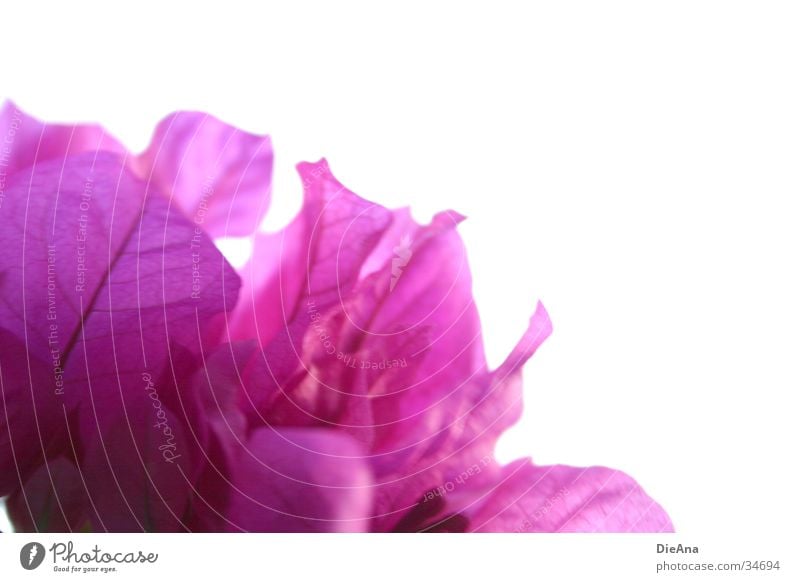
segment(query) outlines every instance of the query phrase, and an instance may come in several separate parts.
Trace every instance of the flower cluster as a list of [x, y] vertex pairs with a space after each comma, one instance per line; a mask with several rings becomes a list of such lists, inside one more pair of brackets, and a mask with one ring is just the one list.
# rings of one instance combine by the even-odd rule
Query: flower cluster
[[[539, 304], [520, 343], [497, 369], [488, 369], [464, 248], [456, 228], [462, 216], [444, 211], [426, 225], [416, 224], [407, 209], [391, 210], [361, 198], [336, 180], [325, 161], [298, 165], [305, 195], [300, 213], [279, 233], [259, 231], [271, 198], [272, 148], [269, 138], [245, 133], [202, 113], [176, 113], [159, 124], [149, 148], [135, 156], [98, 126], [42, 124], [8, 103], [0, 112], [0, 489], [15, 527], [23, 531], [483, 531], [666, 531], [672, 527], [666, 514], [628, 475], [602, 467], [538, 466], [524, 459], [503, 467], [492, 456], [497, 438], [521, 413], [521, 368], [552, 330], [546, 311]], [[251, 236], [254, 251], [245, 267], [232, 269], [214, 242], [225, 236]]]

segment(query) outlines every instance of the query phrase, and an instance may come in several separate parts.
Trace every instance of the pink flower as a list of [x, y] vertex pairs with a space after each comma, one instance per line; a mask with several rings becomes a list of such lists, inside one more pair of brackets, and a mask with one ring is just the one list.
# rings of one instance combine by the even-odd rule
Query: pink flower
[[[492, 457], [497, 438], [521, 413], [520, 369], [551, 331], [549, 317], [539, 304], [522, 339], [499, 369], [488, 369], [464, 248], [455, 227], [464, 218], [452, 212], [441, 213], [428, 225], [415, 224], [406, 209], [392, 211], [356, 196], [333, 177], [325, 161], [298, 166], [306, 195], [301, 212], [281, 233], [261, 234], [256, 229], [269, 205], [272, 152], [268, 138], [247, 134], [200, 113], [178, 113], [161, 123], [148, 150], [134, 157], [98, 127], [41, 125], [9, 104], [0, 113], [0, 140], [10, 135], [10, 145], [0, 152], [0, 213], [6, 226], [0, 233], [0, 343], [0, 495], [10, 494], [8, 509], [18, 529], [34, 531], [671, 531], [669, 517], [628, 475], [605, 468], [540, 467], [525, 459], [502, 467]], [[255, 236], [253, 258], [237, 275], [211, 240], [230, 234]]]

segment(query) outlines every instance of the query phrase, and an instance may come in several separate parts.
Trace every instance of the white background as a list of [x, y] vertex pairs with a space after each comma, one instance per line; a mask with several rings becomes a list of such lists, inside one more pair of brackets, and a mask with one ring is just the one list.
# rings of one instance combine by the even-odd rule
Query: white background
[[449, 207], [470, 216], [461, 231], [467, 241], [490, 360], [497, 365], [519, 336], [540, 297], [550, 312], [556, 331], [526, 368], [526, 418], [500, 445], [501, 458], [531, 454], [537, 463], [604, 464], [630, 472], [670, 512], [678, 531], [706, 538], [721, 532], [782, 538], [798, 524], [796, 459], [800, 340], [800, 227], [800, 15], [794, 2], [676, 2], [398, 3], [391, 9], [373, 4], [291, 2], [280, 8], [240, 9], [230, 0], [213, 7], [105, 3], [3, 6], [0, 17], [0, 95], [41, 118], [66, 121], [97, 120], [137, 151], [145, 146], [155, 122], [174, 109], [201, 109], [250, 131], [271, 133], [276, 150], [275, 201], [270, 227], [278, 227], [297, 209], [301, 190], [292, 165], [326, 155], [335, 174], [355, 192], [389, 206], [411, 205], [419, 219]]

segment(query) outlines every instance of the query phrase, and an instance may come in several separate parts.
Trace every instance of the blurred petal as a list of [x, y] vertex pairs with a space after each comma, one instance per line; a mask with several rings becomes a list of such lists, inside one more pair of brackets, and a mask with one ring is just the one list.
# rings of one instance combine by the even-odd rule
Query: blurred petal
[[247, 440], [246, 420], [241, 408], [243, 398], [239, 372], [256, 349], [253, 341], [216, 346], [203, 356], [202, 364], [193, 375], [184, 403], [189, 410], [186, 417], [189, 430], [205, 444], [200, 448], [201, 472], [194, 481], [192, 507], [185, 523], [191, 531], [221, 531], [231, 524], [225, 516], [232, 491], [231, 473], [238, 460], [239, 452]]
[[137, 172], [152, 187], [166, 195], [211, 237], [250, 235], [256, 230], [269, 206], [273, 160], [270, 137], [252, 135], [230, 126], [207, 114], [192, 112], [179, 112], [169, 116], [160, 123], [147, 150], [140, 155], [135, 165]]
[[[629, 476], [606, 468], [537, 467], [525, 461], [501, 468], [492, 455], [498, 436], [521, 416], [521, 368], [553, 329], [540, 303], [522, 339], [498, 370], [488, 370], [465, 250], [456, 228], [464, 217], [452, 212], [439, 213], [428, 226], [416, 224], [407, 208], [392, 211], [357, 196], [333, 177], [325, 161], [297, 166], [305, 191], [300, 214], [280, 233], [256, 233], [269, 204], [272, 157], [270, 138], [246, 134], [202, 113], [176, 113], [161, 122], [147, 151], [133, 158], [98, 126], [41, 124], [7, 103], [0, 111], [0, 133], [7, 143], [0, 155], [0, 385], [0, 495], [12, 493], [8, 505], [18, 529], [29, 531], [497, 531], [668, 531], [673, 527], [665, 513]], [[240, 280], [209, 238], [255, 234], [254, 256], [242, 271], [245, 292], [237, 303]]]
[[101, 127], [95, 124], [61, 124], [43, 123], [28, 115], [11, 102], [5, 102], [0, 109], [0, 135], [7, 150], [3, 152], [3, 167], [0, 173], [0, 191], [2, 191], [3, 173], [10, 175], [34, 165], [48, 161], [64, 162], [70, 156], [87, 152], [96, 153], [103, 151], [124, 154], [126, 149]]
[[[521, 368], [550, 334], [552, 327], [546, 311], [540, 303], [523, 337], [502, 365], [493, 372], [480, 373], [465, 383], [461, 391], [445, 400], [431, 405], [430, 410], [409, 420], [407, 432], [419, 439], [410, 446], [385, 445], [385, 453], [376, 459], [376, 473], [383, 477], [379, 505], [376, 512], [379, 516], [375, 526], [379, 530], [389, 527], [397, 519], [397, 509], [412, 507], [418, 500], [432, 491], [445, 499], [447, 507], [443, 510], [451, 514], [458, 513], [458, 509], [451, 506], [451, 501], [471, 489], [479, 489], [496, 478], [500, 469], [492, 456], [498, 437], [520, 417], [522, 402]], [[435, 432], [428, 427], [433, 422], [437, 422]], [[412, 429], [415, 421], [419, 425]]]
[[[232, 339], [257, 338], [264, 351], [255, 357], [247, 374], [246, 382], [253, 405], [260, 415], [270, 398], [278, 398], [292, 377], [304, 373], [303, 340], [318, 314], [341, 304], [357, 283], [362, 264], [391, 222], [391, 212], [380, 206], [364, 200], [345, 188], [331, 174], [326, 162], [322, 160], [315, 164], [299, 164], [298, 169], [304, 185], [305, 203], [298, 217], [279, 235], [267, 235], [257, 241], [251, 263], [243, 269], [244, 285], [242, 297], [231, 318], [230, 331]], [[300, 423], [307, 412], [289, 404]]]
[[30, 355], [23, 342], [7, 330], [0, 328], [0, 420], [0, 496], [6, 495], [21, 485], [43, 460], [50, 451], [56, 450], [63, 441], [63, 418], [61, 402], [56, 393], [56, 382], [62, 383], [63, 373]]
[[9, 182], [0, 212], [4, 224], [0, 232], [0, 292], [5, 299], [0, 304], [0, 320], [3, 326], [24, 341], [31, 353], [47, 362], [74, 344], [81, 322], [81, 303], [87, 308], [99, 296], [111, 262], [130, 241], [144, 204], [142, 187], [126, 175], [121, 158], [104, 152], [99, 154], [86, 153], [73, 156], [66, 160], [49, 160], [14, 175]]
[[673, 532], [672, 522], [659, 504], [653, 501], [635, 481], [622, 472], [602, 467], [576, 468], [559, 465], [538, 467], [524, 461], [508, 466], [502, 480], [481, 500], [479, 509], [471, 514], [470, 531], [487, 532]]
[[237, 298], [238, 278], [206, 236], [195, 232], [194, 226], [160, 196], [149, 196], [132, 238], [115, 259], [106, 286], [98, 296], [94, 311], [86, 315], [81, 337], [71, 355], [74, 363], [83, 366], [80, 371], [71, 367], [66, 391], [83, 413], [82, 436], [88, 444], [84, 461], [92, 490], [105, 491], [97, 506], [108, 528], [114, 531], [172, 531], [184, 529], [193, 484], [204, 462], [204, 434], [193, 427], [193, 395], [180, 389], [200, 363], [205, 326], [210, 317], [230, 309]]
[[[188, 410], [177, 386], [196, 369], [203, 346], [204, 329], [210, 318], [231, 308], [237, 297], [239, 279], [209, 239], [158, 193], [145, 194], [144, 186], [123, 167], [121, 159], [106, 153], [73, 155], [64, 162], [48, 161], [27, 172], [17, 174], [2, 209], [11, 225], [0, 232], [2, 270], [0, 314], [9, 333], [25, 343], [31, 358], [39, 358], [62, 370], [63, 388], [34, 391], [57, 399], [55, 421], [36, 425], [34, 407], [16, 403], [17, 425], [33, 422], [45, 443], [58, 438], [67, 429], [76, 441], [74, 453], [105, 526], [114, 531], [173, 531], [181, 528], [192, 491], [191, 482], [200, 470], [202, 437], [186, 430]], [[65, 423], [67, 411], [71, 428]]]
[[[521, 409], [520, 368], [551, 331], [550, 321], [540, 305], [523, 340], [495, 373], [487, 370], [477, 309], [474, 304], [465, 250], [455, 227], [464, 218], [452, 212], [438, 214], [429, 226], [416, 225], [406, 209], [392, 212], [362, 200], [329, 177], [329, 169], [322, 163], [301, 167], [308, 198], [300, 217], [286, 232], [302, 239], [302, 226], [320, 223], [319, 234], [289, 248], [307, 249], [307, 273], [298, 274], [297, 260], [303, 253], [294, 251], [290, 260], [274, 249], [271, 256], [280, 259], [289, 276], [276, 276], [271, 282], [270, 301], [259, 303], [266, 325], [274, 324], [275, 313], [290, 314], [284, 326], [265, 347], [263, 360], [257, 356], [248, 369], [248, 396], [260, 415], [252, 421], [281, 425], [334, 427], [350, 435], [372, 452], [370, 463], [377, 480], [379, 518], [373, 527], [385, 529], [426, 492], [492, 454], [498, 435], [518, 418]], [[282, 296], [280, 284], [286, 280], [304, 301]], [[319, 261], [316, 242], [329, 251]], [[318, 211], [319, 200], [325, 201], [323, 214]], [[491, 471], [487, 469], [481, 479], [489, 479]]]
[[261, 236], [256, 240], [252, 260], [242, 270], [244, 285], [242, 301], [233, 314], [230, 326], [232, 339], [257, 337], [262, 346], [268, 345], [279, 331], [285, 330], [278, 339], [285, 344], [296, 342], [310, 323], [308, 304], [313, 303], [318, 310], [338, 303], [356, 283], [362, 264], [391, 222], [391, 213], [383, 207], [367, 201], [348, 190], [331, 174], [325, 159], [314, 164], [304, 163], [297, 166], [304, 188], [304, 202], [301, 212], [282, 233]]
[[[89, 494], [95, 501], [98, 513], [94, 529], [105, 527], [111, 532], [172, 531], [186, 531], [185, 516], [189, 509], [196, 461], [190, 454], [190, 441], [183, 424], [176, 414], [162, 405], [157, 409], [144, 400], [131, 394], [124, 405], [98, 411], [97, 431], [85, 435], [86, 449], [81, 464], [86, 478]], [[163, 420], [157, 417], [159, 409], [166, 412]]]
[[228, 514], [235, 530], [270, 532], [321, 532], [325, 531], [348, 532], [366, 531], [372, 505], [371, 476], [361, 448], [344, 434], [322, 429], [280, 429], [263, 428], [254, 432], [234, 471], [235, 491]]
[[90, 515], [94, 515], [92, 511], [92, 502], [88, 495], [82, 476], [73, 462], [64, 457], [58, 457], [39, 467], [29, 480], [9, 498], [7, 504], [10, 516], [18, 532], [74, 532], [91, 530]]

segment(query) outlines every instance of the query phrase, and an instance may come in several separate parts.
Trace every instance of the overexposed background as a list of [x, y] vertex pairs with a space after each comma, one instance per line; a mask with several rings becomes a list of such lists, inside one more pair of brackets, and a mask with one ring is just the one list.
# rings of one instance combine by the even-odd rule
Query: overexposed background
[[357, 193], [389, 206], [411, 205], [420, 220], [449, 207], [469, 216], [461, 231], [467, 242], [490, 360], [496, 365], [516, 342], [539, 298], [549, 310], [556, 331], [526, 368], [526, 417], [500, 444], [502, 459], [531, 454], [537, 463], [604, 464], [629, 472], [669, 511], [679, 532], [703, 536], [724, 531], [776, 536], [793, 531], [798, 519], [796, 459], [800, 339], [800, 204], [800, 13], [793, 2], [635, 2], [444, 3], [288, 3], [278, 8], [248, 8], [229, 0], [214, 7], [135, 3], [16, 4], [0, 10], [0, 98], [9, 98], [30, 113], [49, 120], [101, 122], [134, 150], [143, 150], [158, 119], [175, 109], [201, 109], [250, 131], [272, 134], [276, 153], [272, 227], [285, 222], [298, 207], [301, 186], [292, 169], [296, 162], [327, 157], [336, 176]]

